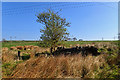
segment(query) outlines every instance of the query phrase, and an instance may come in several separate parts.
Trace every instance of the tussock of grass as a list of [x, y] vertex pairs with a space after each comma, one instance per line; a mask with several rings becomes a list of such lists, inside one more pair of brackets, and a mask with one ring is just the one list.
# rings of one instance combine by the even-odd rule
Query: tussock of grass
[[8, 51], [6, 52], [2, 52], [2, 61], [3, 63], [8, 62], [14, 62], [17, 58], [17, 52], [12, 51]]
[[23, 63], [19, 64], [13, 72], [12, 75], [12, 77], [21, 78], [19, 77], [24, 78], [66, 78], [70, 77], [72, 78], [77, 77], [82, 78], [80, 77], [90, 78], [94, 78], [95, 76], [94, 71], [98, 70], [101, 66], [102, 67], [105, 62], [104, 58], [103, 57], [105, 56], [101, 55], [96, 57], [90, 55], [86, 57], [82, 57], [82, 55], [80, 54], [72, 56], [67, 56], [65, 57], [64, 55], [56, 57], [40, 57], [33, 59], [31, 59]]

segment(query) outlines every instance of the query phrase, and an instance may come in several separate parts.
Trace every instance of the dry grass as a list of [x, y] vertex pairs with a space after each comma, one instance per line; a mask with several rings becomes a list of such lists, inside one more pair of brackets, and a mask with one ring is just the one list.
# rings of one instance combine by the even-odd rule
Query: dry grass
[[[24, 63], [19, 63], [19, 61], [17, 61], [17, 51], [13, 50], [9, 50], [8, 48], [2, 48], [2, 62], [5, 63], [4, 65], [3, 63], [3, 74], [6, 73], [8, 74], [2, 77], [6, 77], [23, 78], [96, 78], [96, 76], [99, 72], [101, 74], [105, 73], [108, 75], [109, 69], [107, 69], [104, 66], [107, 64], [117, 64], [117, 59], [118, 61], [119, 57], [118, 58], [114, 58], [118, 50], [118, 46], [110, 43], [108, 42], [105, 43], [96, 43], [93, 45], [99, 49], [98, 51], [100, 51], [101, 48], [105, 50], [102, 51], [101, 49], [101, 54], [97, 56], [87, 55], [89, 56], [83, 57], [80, 52], [80, 54], [72, 55], [73, 56], [68, 55], [66, 56], [62, 55], [58, 56], [46, 56], [42, 54], [40, 56], [36, 57], [34, 56], [36, 52], [37, 53], [41, 53], [46, 51], [49, 52], [49, 48], [42, 48], [40, 47], [33, 50], [23, 50], [22, 49], [21, 54], [25, 53], [26, 54], [30, 54], [30, 56], [31, 58], [25, 61], [22, 62]], [[82, 44], [84, 45], [79, 45], [82, 46], [90, 46], [93, 44]], [[118, 69], [109, 68], [114, 71], [110, 72], [111, 73], [112, 73]], [[107, 51], [108, 48], [110, 48], [113, 50], [111, 51]], [[6, 64], [10, 64], [6, 69]], [[103, 68], [101, 71], [100, 68]], [[100, 77], [102, 76], [100, 75], [99, 75]], [[106, 72], [105, 71], [106, 69]]]
[[81, 78], [81, 77], [88, 78], [94, 78], [95, 76], [94, 71], [99, 69], [105, 62], [104, 57], [103, 59], [104, 55], [102, 54], [96, 57], [94, 56], [89, 55], [85, 57], [81, 57], [83, 56], [80, 54], [76, 54], [78, 55], [68, 56], [70, 55], [66, 56], [62, 55], [61, 56], [53, 57], [41, 57], [35, 58], [30, 59], [23, 63], [18, 64], [18, 65], [14, 71], [13, 70], [12, 77], [17, 78], [75, 78], [73, 77], [78, 78], [76, 77]]
[[[18, 54], [18, 51], [16, 50], [17, 51], [13, 50], [7, 50], [9, 49], [5, 47], [3, 48], [2, 49], [2, 60], [3, 64], [5, 62], [14, 62], [18, 59], [18, 55], [17, 57]], [[43, 48], [39, 47], [39, 49], [32, 50], [28, 50], [24, 51], [26, 50], [21, 51], [21, 55], [22, 57], [23, 53], [31, 54], [31, 57], [34, 57], [32, 56], [36, 54], [33, 53], [41, 53], [47, 51], [49, 52], [49, 48]]]
[[15, 62], [13, 61], [17, 60], [17, 52], [13, 51], [5, 51], [7, 52], [2, 52], [2, 63], [11, 62]]

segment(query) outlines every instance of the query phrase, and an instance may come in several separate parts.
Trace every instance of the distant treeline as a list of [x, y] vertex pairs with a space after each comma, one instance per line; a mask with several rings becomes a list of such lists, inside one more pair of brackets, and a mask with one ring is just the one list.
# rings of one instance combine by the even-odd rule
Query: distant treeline
[[[119, 41], [120, 42], [119, 40], [102, 40], [104, 41], [100, 40], [95, 40], [91, 41], [92, 40], [88, 41], [66, 41], [69, 42], [118, 42]], [[11, 40], [7, 40], [5, 41], [1, 41], [4, 42], [41, 42], [37, 40], [15, 40], [9, 41]]]

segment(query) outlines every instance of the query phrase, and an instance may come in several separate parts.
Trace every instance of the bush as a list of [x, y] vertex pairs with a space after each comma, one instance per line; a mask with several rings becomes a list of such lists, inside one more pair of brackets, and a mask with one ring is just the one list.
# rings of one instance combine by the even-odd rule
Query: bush
[[104, 63], [106, 63], [102, 69], [101, 68], [95, 72], [96, 74], [95, 78], [110, 78], [119, 79], [120, 77], [120, 71], [119, 73], [120, 69], [119, 65], [120, 67], [119, 62], [118, 55], [119, 57], [118, 53], [115, 52], [117, 51], [108, 51], [106, 54], [106, 58], [105, 56], [106, 62]]
[[107, 64], [106, 64], [104, 68], [102, 69], [98, 69], [100, 70], [96, 71], [96, 74], [95, 78], [110, 78], [119, 79], [119, 77], [118, 77], [120, 74], [119, 72], [120, 70], [117, 65], [113, 65], [111, 66]]
[[24, 53], [22, 56], [22, 60], [28, 60], [30, 58], [30, 54]]

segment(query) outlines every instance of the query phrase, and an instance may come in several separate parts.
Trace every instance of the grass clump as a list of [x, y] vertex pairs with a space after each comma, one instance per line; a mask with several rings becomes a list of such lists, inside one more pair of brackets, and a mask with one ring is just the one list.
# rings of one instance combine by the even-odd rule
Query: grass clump
[[16, 68], [17, 64], [24, 62], [22, 61], [18, 61], [14, 62], [13, 63], [11, 62], [6, 62], [2, 64], [2, 73], [3, 73], [2, 77], [11, 77], [11, 75], [14, 69]]

